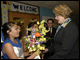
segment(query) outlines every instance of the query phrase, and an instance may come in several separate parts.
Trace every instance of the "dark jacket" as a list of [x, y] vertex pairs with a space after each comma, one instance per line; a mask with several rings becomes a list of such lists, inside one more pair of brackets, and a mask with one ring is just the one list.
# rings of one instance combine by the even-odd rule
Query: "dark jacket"
[[[54, 37], [54, 36], [56, 32], [56, 28], [53, 27], [52, 30], [52, 36], [50, 35], [50, 31], [46, 33], [46, 36], [52, 38], [53, 38], [53, 39], [47, 41], [46, 45], [47, 47], [51, 45], [51, 41], [53, 45], [54, 41]], [[48, 30], [48, 26], [46, 29]]]
[[[45, 44], [47, 48], [48, 47], [52, 44], [50, 43], [54, 44], [54, 38], [54, 36], [56, 32], [56, 28], [53, 27], [52, 30], [52, 36], [50, 35], [50, 31], [46, 33], [46, 37], [48, 37], [53, 38], [53, 39], [49, 39]], [[53, 55], [54, 54], [54, 50], [52, 53], [47, 52], [49, 53], [45, 53], [44, 58], [45, 59], [46, 59]], [[48, 26], [46, 29], [48, 30]]]
[[49, 58], [50, 59], [79, 59], [79, 50], [78, 43], [79, 35], [79, 31], [77, 27], [74, 23], [70, 22], [66, 25], [65, 29], [64, 27], [61, 27], [61, 28], [58, 32], [55, 38], [54, 43], [53, 45], [52, 43], [52, 45], [48, 47], [50, 54], [53, 50], [54, 51], [54, 55]]

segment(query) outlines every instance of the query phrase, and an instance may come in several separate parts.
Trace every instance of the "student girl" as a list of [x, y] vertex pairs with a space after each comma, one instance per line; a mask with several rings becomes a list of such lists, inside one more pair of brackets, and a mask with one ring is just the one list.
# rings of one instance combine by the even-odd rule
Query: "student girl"
[[[19, 32], [21, 31], [18, 30], [18, 26], [13, 22], [6, 22], [3, 26], [3, 31], [2, 29], [3, 33], [5, 39], [3, 40], [5, 40], [2, 45], [2, 51], [4, 59], [24, 59], [24, 54], [23, 50], [22, 45], [18, 39], [16, 38], [19, 37]], [[36, 56], [36, 52], [35, 51], [32, 55], [27, 58], [28, 59], [32, 59]], [[27, 56], [30, 54], [26, 53]], [[41, 53], [41, 52], [40, 51], [40, 53]]]

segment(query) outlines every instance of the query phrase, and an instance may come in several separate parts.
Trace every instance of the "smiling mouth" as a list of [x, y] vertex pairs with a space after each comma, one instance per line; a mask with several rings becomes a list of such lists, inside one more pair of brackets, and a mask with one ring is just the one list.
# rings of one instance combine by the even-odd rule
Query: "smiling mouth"
[[58, 19], [57, 21], [59, 21]]

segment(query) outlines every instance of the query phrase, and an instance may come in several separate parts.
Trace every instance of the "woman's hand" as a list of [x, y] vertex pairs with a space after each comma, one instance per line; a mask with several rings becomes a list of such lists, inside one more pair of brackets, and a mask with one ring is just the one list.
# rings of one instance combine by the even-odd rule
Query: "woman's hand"
[[47, 53], [49, 51], [47, 47], [43, 52], [43, 53]]

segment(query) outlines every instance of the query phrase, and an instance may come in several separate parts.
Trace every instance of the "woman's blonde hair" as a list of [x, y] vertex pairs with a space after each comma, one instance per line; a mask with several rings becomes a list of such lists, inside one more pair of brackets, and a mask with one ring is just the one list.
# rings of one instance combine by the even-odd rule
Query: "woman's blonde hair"
[[64, 18], [68, 18], [73, 11], [67, 6], [67, 5], [64, 4], [60, 5], [54, 8], [53, 11], [56, 15], [60, 15], [64, 17]]

